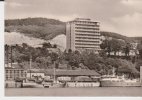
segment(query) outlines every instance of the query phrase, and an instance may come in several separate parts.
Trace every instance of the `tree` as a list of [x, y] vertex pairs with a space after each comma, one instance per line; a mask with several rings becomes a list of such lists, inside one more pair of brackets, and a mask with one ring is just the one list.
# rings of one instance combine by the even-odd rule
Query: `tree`
[[28, 44], [26, 43], [22, 43], [22, 46], [24, 50], [28, 47]]
[[5, 58], [7, 65], [9, 62], [9, 45], [5, 44]]
[[111, 45], [110, 43], [111, 49], [114, 53], [114, 54], [116, 57], [116, 53], [120, 51], [121, 49], [122, 51], [123, 42], [119, 40], [115, 39], [113, 39], [110, 41]]
[[40, 67], [41, 68], [45, 68], [45, 69], [49, 67], [49, 66], [52, 62], [51, 57], [49, 56], [47, 57], [37, 57], [35, 61]]
[[130, 43], [127, 43], [125, 46], [124, 50], [126, 58], [127, 56], [128, 58], [129, 54], [131, 47]]
[[42, 45], [43, 48], [52, 48], [52, 46], [49, 41], [47, 44], [45, 41]]
[[59, 57], [57, 53], [53, 52], [51, 53], [50, 54], [50, 55], [52, 62], [53, 63], [58, 60], [58, 56]]
[[109, 40], [104, 40], [102, 44], [100, 46], [102, 50], [103, 48], [103, 52], [104, 51], [109, 54], [107, 55], [110, 56], [110, 53], [113, 52], [114, 52], [115, 57], [116, 55], [116, 53], [122, 50], [125, 44], [126, 43], [122, 41], [117, 39], [113, 39]]
[[55, 44], [54, 43], [53, 48], [57, 48], [57, 45]]
[[106, 52], [104, 50], [100, 50], [99, 55], [104, 58], [107, 58]]
[[140, 66], [142, 66], [142, 60], [138, 60], [136, 63], [136, 68], [140, 73]]
[[138, 44], [137, 48], [139, 52], [139, 56], [141, 60], [142, 58], [142, 40], [141, 43]]
[[111, 46], [111, 41], [109, 40], [105, 40], [101, 43], [103, 44], [100, 44], [100, 48], [104, 50], [104, 51], [108, 53], [108, 56], [110, 56], [110, 52], [112, 51]]

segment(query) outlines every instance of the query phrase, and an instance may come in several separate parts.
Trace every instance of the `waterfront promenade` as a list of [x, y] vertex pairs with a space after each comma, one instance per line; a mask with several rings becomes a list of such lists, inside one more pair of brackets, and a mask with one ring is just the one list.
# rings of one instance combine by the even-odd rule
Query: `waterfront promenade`
[[112, 97], [116, 96], [120, 96], [124, 97], [122, 96], [128, 97], [126, 96], [137, 97], [142, 97], [142, 87], [97, 87], [93, 88], [6, 88], [5, 91], [5, 96], [34, 96], [65, 96], [63, 97], [70, 96], [102, 96], [100, 97], [107, 96], [112, 96]]

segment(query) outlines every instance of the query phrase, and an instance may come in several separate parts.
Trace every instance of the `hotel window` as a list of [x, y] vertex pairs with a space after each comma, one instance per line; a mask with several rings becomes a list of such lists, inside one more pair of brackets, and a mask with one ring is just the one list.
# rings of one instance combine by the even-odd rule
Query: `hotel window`
[[6, 75], [8, 72], [8, 70], [6, 70]]
[[6, 76], [6, 80], [8, 80], [8, 76]]

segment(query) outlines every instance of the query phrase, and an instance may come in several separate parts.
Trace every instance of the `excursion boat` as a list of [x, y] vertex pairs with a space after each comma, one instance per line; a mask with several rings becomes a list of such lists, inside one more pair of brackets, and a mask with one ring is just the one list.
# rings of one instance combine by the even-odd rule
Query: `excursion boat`
[[80, 76], [78, 77], [77, 77], [73, 80], [75, 81], [69, 81], [66, 83], [66, 87], [88, 87], [86, 88], [91, 87], [91, 88], [94, 87], [99, 87], [100, 85], [100, 83], [98, 79], [100, 78], [96, 79], [97, 78], [91, 78], [84, 76]]
[[104, 76], [106, 77], [102, 77], [102, 79], [100, 81], [100, 86], [103, 87], [138, 87], [142, 86], [139, 80], [135, 79], [130, 80], [132, 79], [126, 79], [119, 76]]
[[101, 87], [138, 87], [142, 86], [141, 82], [137, 79], [126, 79], [123, 74], [123, 76], [118, 76], [114, 74], [114, 70], [113, 72], [113, 75], [105, 75], [101, 77], [100, 84]]

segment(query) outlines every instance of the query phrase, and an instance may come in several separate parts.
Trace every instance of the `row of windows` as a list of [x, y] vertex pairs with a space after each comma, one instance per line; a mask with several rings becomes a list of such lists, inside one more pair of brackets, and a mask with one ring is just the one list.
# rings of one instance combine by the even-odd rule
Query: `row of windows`
[[75, 43], [75, 45], [88, 45], [95, 46], [99, 46], [99, 44], [89, 44], [79, 43]]
[[6, 70], [6, 73], [11, 72], [25, 72], [22, 70]]
[[26, 76], [26, 74], [13, 74], [15, 75], [11, 74], [8, 74], [5, 76], [9, 77], [7, 76], [11, 77], [20, 76]]
[[[75, 32], [81, 32], [92, 33], [96, 33], [96, 31], [87, 31], [79, 30], [75, 30]], [[99, 32], [98, 31], [98, 33], [99, 33]]]
[[76, 35], [85, 36], [93, 36], [98, 37], [96, 36], [100, 37], [100, 35], [98, 34], [84, 34], [76, 33]]
[[6, 73], [23, 73], [25, 71], [6, 71]]
[[97, 38], [87, 37], [75, 37], [78, 39], [93, 39], [100, 40], [100, 38], [95, 37]]
[[5, 73], [8, 74], [24, 74], [24, 72], [7, 72], [9, 73]]
[[91, 28], [79, 27], [74, 27], [77, 29], [82, 29], [93, 30], [99, 30], [99, 28]]
[[79, 32], [74, 33], [79, 35], [84, 34], [90, 34], [93, 35], [91, 34], [96, 35], [100, 35], [100, 32], [93, 32], [93, 33], [89, 31], [89, 33]]
[[100, 22], [96, 22], [84, 21], [74, 21], [78, 23], [82, 23], [93, 24], [98, 24]]
[[97, 47], [83, 47], [77, 46], [74, 48], [99, 48]]
[[82, 26], [89, 27], [87, 26], [94, 27], [99, 27], [99, 25], [95, 25], [83, 24], [74, 24], [77, 26]]
[[88, 42], [99, 43], [99, 41], [91, 41], [79, 40], [74, 40], [77, 42]]

